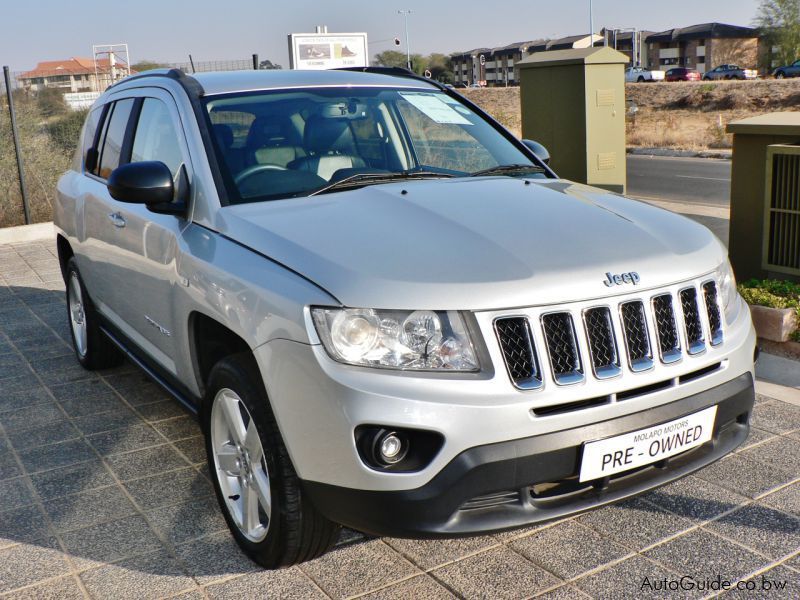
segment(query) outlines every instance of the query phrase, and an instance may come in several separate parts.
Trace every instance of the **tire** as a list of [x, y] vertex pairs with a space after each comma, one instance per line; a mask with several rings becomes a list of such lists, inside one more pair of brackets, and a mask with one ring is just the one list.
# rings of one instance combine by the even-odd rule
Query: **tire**
[[639, 76], [637, 80], [638, 83], [641, 83], [645, 81], [645, 78], [643, 76]]
[[[203, 405], [202, 424], [206, 440], [207, 459], [218, 502], [232, 534], [243, 551], [256, 563], [267, 569], [292, 565], [318, 557], [328, 551], [336, 541], [341, 527], [322, 516], [305, 496], [277, 426], [258, 368], [251, 354], [238, 354], [223, 359], [212, 368]], [[248, 522], [246, 515], [248, 511], [253, 516]], [[255, 509], [247, 511], [248, 502]]]
[[781, 71], [779, 71], [779, 72], [775, 74], [775, 78], [778, 79], [784, 79], [785, 77], [785, 73]]
[[74, 256], [67, 263], [65, 282], [66, 293], [67, 317], [74, 351], [81, 366], [88, 370], [96, 370], [105, 369], [117, 366], [122, 363], [124, 356], [108, 337], [99, 328], [99, 318], [84, 285]]

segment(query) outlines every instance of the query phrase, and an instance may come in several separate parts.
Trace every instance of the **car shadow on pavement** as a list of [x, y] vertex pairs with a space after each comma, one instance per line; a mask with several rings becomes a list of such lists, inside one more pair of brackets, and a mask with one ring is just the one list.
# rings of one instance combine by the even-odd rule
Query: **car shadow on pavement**
[[[56, 556], [66, 554], [76, 570], [103, 568], [117, 562], [117, 567], [171, 577], [186, 570], [193, 578], [215, 578], [251, 571], [256, 566], [240, 552], [227, 529], [209, 480], [202, 434], [194, 417], [130, 362], [109, 370], [90, 372], [81, 368], [72, 351], [62, 283], [56, 282], [39, 287], [0, 286], [0, 564], [14, 565], [14, 559], [60, 563]], [[368, 539], [362, 534], [345, 529], [337, 545], [352, 545]]]
[[[0, 592], [15, 581], [14, 565], [31, 564], [24, 572], [41, 570], [41, 578], [52, 577], [65, 556], [73, 570], [112, 569], [207, 581], [257, 569], [236, 546], [217, 505], [207, 471], [202, 434], [193, 416], [131, 364], [95, 373], [80, 368], [72, 352], [62, 284], [58, 282], [37, 287], [0, 285], [0, 530], [0, 581]], [[635, 510], [677, 516], [693, 525], [721, 517], [705, 528], [726, 527], [735, 532], [758, 530], [772, 536], [797, 536], [797, 520], [770, 506], [748, 504], [749, 499], [713, 482], [703, 472], [644, 495]], [[334, 553], [372, 538], [344, 529]], [[756, 477], [764, 465], [751, 460], [753, 472], [744, 477]], [[774, 486], [791, 482], [793, 477], [788, 475]], [[723, 467], [737, 456], [716, 463]], [[622, 504], [616, 510], [631, 510]]]

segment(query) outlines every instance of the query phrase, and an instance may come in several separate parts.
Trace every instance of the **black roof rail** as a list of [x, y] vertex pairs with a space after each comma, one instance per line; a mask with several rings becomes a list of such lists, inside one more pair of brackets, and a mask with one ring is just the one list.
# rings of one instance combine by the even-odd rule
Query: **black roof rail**
[[398, 77], [402, 77], [427, 82], [441, 89], [448, 89], [445, 85], [437, 81], [421, 76], [406, 68], [402, 67], [370, 66], [365, 67], [345, 67], [334, 69], [335, 70], [379, 74]]
[[111, 85], [107, 90], [115, 87], [125, 82], [150, 77], [166, 77], [174, 80], [178, 82], [190, 93], [195, 94], [199, 97], [203, 95], [204, 91], [201, 85], [195, 78], [188, 75], [182, 70], [177, 68], [162, 68], [160, 69], [153, 69], [141, 72], [127, 77], [122, 80]]

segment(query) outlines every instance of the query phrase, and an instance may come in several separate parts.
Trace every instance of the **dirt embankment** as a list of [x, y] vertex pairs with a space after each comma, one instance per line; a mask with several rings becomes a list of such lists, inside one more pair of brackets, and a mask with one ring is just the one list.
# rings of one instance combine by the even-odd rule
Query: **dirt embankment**
[[[731, 138], [724, 132], [728, 122], [768, 112], [783, 111], [800, 111], [800, 79], [784, 80], [701, 82], [677, 82], [650, 84], [626, 84], [626, 99], [638, 108], [635, 118], [629, 116], [627, 120], [627, 142], [629, 146], [656, 147], [697, 150], [731, 147]], [[519, 88], [489, 88], [460, 90], [466, 96], [486, 110], [517, 135], [521, 135]]]

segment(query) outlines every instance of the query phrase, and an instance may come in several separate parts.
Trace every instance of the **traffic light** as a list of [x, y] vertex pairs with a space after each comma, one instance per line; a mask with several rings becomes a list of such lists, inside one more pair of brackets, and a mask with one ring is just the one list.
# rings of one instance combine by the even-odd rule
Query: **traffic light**
[[400, 46], [401, 42], [399, 38], [397, 37], [395, 37], [394, 40], [394, 45], [396, 46]]

